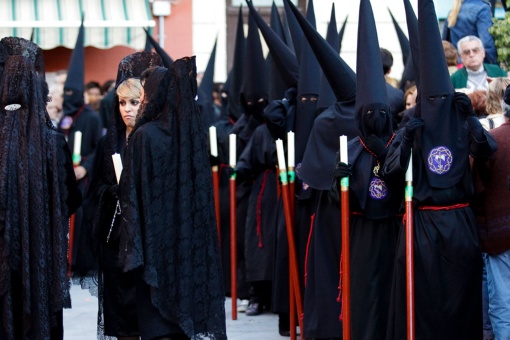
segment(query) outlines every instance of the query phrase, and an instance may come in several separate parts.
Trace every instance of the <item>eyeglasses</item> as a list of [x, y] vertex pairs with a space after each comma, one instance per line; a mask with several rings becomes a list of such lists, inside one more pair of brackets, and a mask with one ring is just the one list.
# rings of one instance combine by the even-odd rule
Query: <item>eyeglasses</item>
[[481, 50], [481, 48], [477, 47], [476, 48], [468, 49], [462, 51], [462, 55], [467, 56], [471, 54], [472, 51], [473, 53], [474, 54], [478, 54]]

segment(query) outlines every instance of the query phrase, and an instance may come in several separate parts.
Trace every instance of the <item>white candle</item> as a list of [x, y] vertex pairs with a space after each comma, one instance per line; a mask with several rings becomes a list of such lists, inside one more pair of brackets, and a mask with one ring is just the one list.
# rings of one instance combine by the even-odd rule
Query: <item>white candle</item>
[[235, 168], [236, 164], [236, 135], [234, 134], [230, 134], [229, 137], [229, 163], [230, 167]]
[[277, 139], [276, 141], [276, 145], [278, 162], [279, 170], [282, 171], [286, 170], [285, 159], [283, 144], [283, 142], [281, 139]]
[[123, 169], [122, 161], [120, 155], [121, 154], [116, 153], [112, 155], [112, 158], [114, 166], [117, 182], [118, 184], [120, 181], [121, 173]]
[[73, 155], [81, 155], [81, 150], [82, 132], [80, 131], [76, 131], [74, 135], [74, 142], [73, 151]]
[[410, 157], [408, 167], [405, 176], [405, 180], [406, 182], [413, 181], [413, 166], [412, 151]]
[[214, 126], [210, 126], [212, 127], [209, 127], [210, 149], [210, 152], [211, 156], [217, 157], [218, 156], [217, 139], [216, 127]]
[[341, 136], [340, 137], [340, 161], [343, 163], [348, 164], [347, 137], [348, 136], [343, 135]]
[[288, 153], [288, 167], [290, 168], [294, 168], [295, 166], [295, 137], [294, 132], [291, 131], [287, 133]]

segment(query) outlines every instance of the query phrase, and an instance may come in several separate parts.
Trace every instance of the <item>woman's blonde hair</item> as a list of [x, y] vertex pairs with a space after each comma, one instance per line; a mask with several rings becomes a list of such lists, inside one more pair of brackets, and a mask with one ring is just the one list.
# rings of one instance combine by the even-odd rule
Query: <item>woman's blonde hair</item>
[[117, 88], [116, 93], [119, 97], [124, 98], [139, 98], [140, 96], [142, 86], [140, 80], [141, 79], [133, 78], [128, 78], [128, 79], [122, 82]]
[[448, 23], [448, 27], [452, 27], [456, 25], [458, 15], [463, 2], [463, 0], [453, 0], [452, 7], [447, 19]]
[[505, 77], [499, 77], [495, 78], [490, 82], [488, 90], [488, 96], [486, 110], [488, 114], [492, 114], [503, 113], [502, 110], [501, 101], [504, 97], [504, 93], [508, 85], [510, 85], [510, 79]]

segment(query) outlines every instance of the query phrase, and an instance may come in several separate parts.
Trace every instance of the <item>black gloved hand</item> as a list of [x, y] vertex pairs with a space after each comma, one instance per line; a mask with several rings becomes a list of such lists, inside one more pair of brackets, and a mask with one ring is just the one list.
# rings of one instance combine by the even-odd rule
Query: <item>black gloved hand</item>
[[233, 167], [227, 166], [226, 168], [225, 166], [223, 171], [229, 178], [235, 173], [235, 169], [231, 168]]
[[331, 203], [337, 206], [340, 204], [340, 182], [341, 178], [347, 177], [351, 175], [351, 166], [345, 163], [339, 162], [335, 167], [333, 174], [333, 179], [331, 187], [328, 193], [328, 198]]
[[219, 157], [210, 155], [209, 157], [211, 166], [216, 166], [220, 165], [220, 162]]
[[473, 108], [472, 103], [468, 96], [464, 93], [460, 92], [455, 92], [454, 96], [454, 100], [457, 111], [461, 113], [465, 118], [472, 116], [476, 117], [476, 114]]
[[386, 144], [383, 140], [383, 139], [373, 134], [371, 134], [365, 139], [365, 143], [366, 147], [376, 155], [379, 160], [384, 160], [387, 154], [387, 151]]
[[119, 189], [118, 185], [111, 185], [106, 189], [105, 194], [108, 198], [109, 199], [117, 201], [119, 199], [118, 190]]
[[403, 137], [403, 144], [408, 145], [406, 146], [412, 147], [414, 139], [414, 135], [416, 130], [424, 125], [424, 123], [423, 119], [415, 117], [412, 117], [408, 122], [405, 127], [405, 129]]

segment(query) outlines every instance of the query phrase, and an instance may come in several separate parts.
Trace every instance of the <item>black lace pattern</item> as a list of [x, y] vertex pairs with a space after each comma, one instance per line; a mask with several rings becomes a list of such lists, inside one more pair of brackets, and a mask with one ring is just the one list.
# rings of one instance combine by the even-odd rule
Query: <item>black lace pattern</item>
[[[34, 63], [37, 59], [30, 48], [23, 49], [22, 40], [3, 38], [2, 43], [10, 53], [17, 53], [6, 58], [4, 70], [1, 80], [2, 86], [0, 111], [3, 118], [0, 130], [0, 306], [1, 312], [0, 339], [14, 339], [15, 327], [21, 327], [23, 338], [38, 339], [50, 338], [50, 329], [57, 322], [55, 313], [71, 306], [69, 291], [70, 283], [66, 276], [68, 220], [69, 215], [80, 204], [81, 198], [77, 192], [77, 186], [67, 145], [63, 136], [48, 126], [43, 78], [39, 76]], [[8, 104], [19, 104], [19, 108], [10, 111], [5, 108]], [[14, 309], [21, 309], [21, 315], [15, 315]]]
[[[161, 81], [168, 82], [165, 104], [160, 112], [150, 110], [152, 106], [146, 105], [136, 130], [130, 138], [125, 157], [125, 165], [121, 182], [121, 206], [123, 211], [121, 225], [121, 258], [127, 271], [142, 267], [143, 279], [151, 288], [151, 301], [165, 319], [179, 325], [186, 335], [193, 339], [226, 339], [224, 297], [219, 248], [214, 212], [211, 174], [207, 150], [203, 147], [207, 142], [202, 120], [194, 99], [196, 92], [196, 74], [195, 57], [176, 60], [168, 70], [164, 68], [158, 71]], [[144, 85], [148, 85], [152, 82], [150, 76]]]

